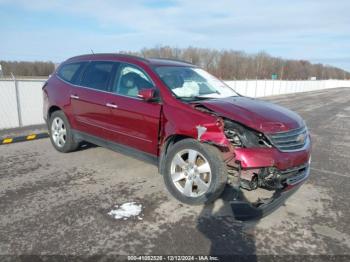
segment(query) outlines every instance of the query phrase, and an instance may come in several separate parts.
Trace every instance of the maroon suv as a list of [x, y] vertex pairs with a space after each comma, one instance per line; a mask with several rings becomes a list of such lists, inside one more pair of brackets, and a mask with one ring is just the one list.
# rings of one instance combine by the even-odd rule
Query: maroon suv
[[248, 192], [260, 190], [283, 192], [292, 191], [308, 177], [311, 145], [309, 134], [304, 122], [300, 116], [289, 110], [270, 103], [239, 95], [224, 83], [195, 65], [180, 61], [161, 59], [149, 59], [119, 54], [94, 54], [74, 57], [63, 62], [43, 87], [44, 97], [44, 116], [49, 128], [50, 136], [53, 145], [59, 152], [69, 152], [77, 149], [83, 141], [132, 154], [157, 163], [168, 191], [177, 199], [188, 204], [201, 204], [211, 202], [220, 196], [229, 179]]

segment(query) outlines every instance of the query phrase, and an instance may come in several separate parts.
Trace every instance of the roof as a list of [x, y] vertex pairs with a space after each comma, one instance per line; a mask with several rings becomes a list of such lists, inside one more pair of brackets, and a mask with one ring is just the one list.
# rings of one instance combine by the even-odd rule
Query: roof
[[66, 62], [80, 61], [93, 60], [114, 60], [118, 61], [120, 59], [126, 60], [130, 62], [134, 62], [136, 61], [145, 63], [154, 66], [194, 66], [194, 65], [188, 62], [174, 59], [158, 58], [145, 58], [138, 56], [130, 55], [126, 54], [110, 53], [100, 53], [96, 54], [88, 54], [76, 56], [68, 59]]

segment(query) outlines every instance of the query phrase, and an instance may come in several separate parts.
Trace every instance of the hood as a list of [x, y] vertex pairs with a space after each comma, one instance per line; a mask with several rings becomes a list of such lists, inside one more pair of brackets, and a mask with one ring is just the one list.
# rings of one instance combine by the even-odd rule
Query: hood
[[298, 128], [304, 125], [302, 118], [297, 114], [283, 107], [267, 102], [246, 97], [230, 97], [226, 98], [207, 100], [199, 102], [199, 104], [213, 111], [220, 116], [233, 120], [258, 131], [265, 133], [273, 133], [286, 131]]

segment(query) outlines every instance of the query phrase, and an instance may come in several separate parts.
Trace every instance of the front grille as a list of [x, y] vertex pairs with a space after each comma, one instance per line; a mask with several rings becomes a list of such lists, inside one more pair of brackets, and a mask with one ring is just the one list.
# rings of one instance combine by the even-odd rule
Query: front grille
[[289, 131], [276, 133], [267, 135], [273, 145], [279, 149], [280, 151], [285, 152], [297, 151], [303, 149], [306, 144], [307, 142], [308, 144], [308, 133], [307, 129], [304, 125], [303, 127]]
[[281, 171], [279, 171], [280, 175], [280, 181], [289, 185], [293, 185], [298, 183], [306, 179], [309, 175], [309, 164], [306, 164], [304, 165]]

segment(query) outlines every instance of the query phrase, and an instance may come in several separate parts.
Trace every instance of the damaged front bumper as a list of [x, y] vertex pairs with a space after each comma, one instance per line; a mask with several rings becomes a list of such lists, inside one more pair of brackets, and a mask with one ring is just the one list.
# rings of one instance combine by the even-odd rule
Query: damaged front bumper
[[276, 174], [276, 178], [282, 187], [290, 188], [304, 181], [308, 177], [309, 171], [309, 166], [311, 159], [311, 145], [309, 145], [302, 150], [294, 152], [282, 152], [275, 148], [236, 148], [234, 152], [235, 156], [234, 161], [239, 164], [241, 170], [260, 170], [267, 169]]
[[[235, 148], [233, 153], [234, 157], [228, 161], [228, 165], [231, 166], [239, 165], [240, 177], [242, 173], [242, 181], [249, 171], [252, 173], [258, 170], [273, 170], [278, 174], [276, 177], [280, 186], [275, 188], [272, 197], [265, 199], [263, 198], [256, 202], [252, 203], [243, 197], [238, 197], [230, 202], [234, 214], [237, 219], [244, 220], [258, 219], [267, 215], [283, 204], [285, 200], [298, 190], [298, 189], [308, 178], [310, 174], [311, 152], [311, 144], [301, 150], [293, 152], [282, 152], [275, 148]], [[242, 185], [240, 180], [241, 188], [247, 188]]]
[[290, 176], [286, 178], [286, 186], [282, 189], [277, 189], [271, 197], [267, 199], [261, 199], [256, 203], [252, 203], [248, 201], [240, 193], [240, 197], [233, 199], [230, 203], [233, 215], [236, 219], [241, 220], [257, 220], [262, 218], [268, 215], [284, 204], [285, 201], [299, 189], [302, 184], [306, 181], [310, 174], [310, 166], [311, 158], [307, 164], [298, 168], [290, 169], [285, 171], [283, 175]]
[[272, 197], [267, 200], [264, 200], [260, 205], [256, 206], [252, 204], [248, 201], [244, 199], [239, 198], [237, 199], [233, 199], [230, 203], [233, 215], [236, 219], [244, 221], [249, 220], [258, 220], [268, 215], [283, 205], [285, 201], [299, 189], [302, 183], [298, 183], [298, 184], [288, 189], [281, 190], [277, 190]]
[[236, 148], [234, 151], [234, 161], [239, 161], [242, 169], [247, 168], [255, 168], [270, 167], [274, 167], [280, 170], [285, 170], [303, 165], [309, 162], [310, 157], [311, 153], [311, 147], [310, 145], [303, 150], [294, 152], [282, 152], [275, 148]]

